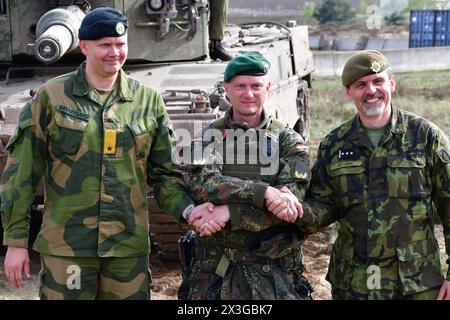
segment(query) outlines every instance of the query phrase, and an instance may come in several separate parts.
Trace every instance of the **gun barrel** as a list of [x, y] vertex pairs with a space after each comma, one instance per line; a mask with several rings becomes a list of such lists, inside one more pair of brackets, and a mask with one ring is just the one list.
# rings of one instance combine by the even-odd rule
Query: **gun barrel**
[[85, 15], [85, 13], [77, 6], [72, 5], [66, 8], [57, 8], [49, 11], [42, 16], [39, 20], [36, 29], [37, 38], [35, 42], [34, 53], [35, 57], [40, 61], [47, 64], [53, 63], [57, 61], [67, 52], [77, 47], [79, 42], [78, 35], [78, 30]]

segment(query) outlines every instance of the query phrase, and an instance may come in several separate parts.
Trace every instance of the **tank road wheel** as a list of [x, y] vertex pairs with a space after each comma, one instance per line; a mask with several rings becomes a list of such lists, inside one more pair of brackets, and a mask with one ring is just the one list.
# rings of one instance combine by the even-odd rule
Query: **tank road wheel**
[[303, 79], [299, 84], [299, 89], [297, 95], [297, 108], [299, 116], [297, 121], [294, 126], [294, 130], [300, 134], [301, 134], [307, 144], [310, 138], [309, 133], [310, 118], [309, 95], [308, 83]]

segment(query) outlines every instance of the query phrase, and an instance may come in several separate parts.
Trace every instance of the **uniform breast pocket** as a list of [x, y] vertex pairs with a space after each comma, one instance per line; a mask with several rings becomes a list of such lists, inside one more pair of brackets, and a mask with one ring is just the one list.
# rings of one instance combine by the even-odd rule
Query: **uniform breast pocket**
[[413, 157], [412, 159], [400, 158], [396, 155], [391, 157], [387, 157], [387, 179], [388, 193], [389, 197], [400, 198], [407, 198], [414, 199], [428, 197], [431, 191], [431, 187], [425, 167], [426, 161], [424, 156]]
[[365, 169], [362, 160], [357, 160], [353, 161], [340, 161], [336, 163], [332, 163], [330, 166], [330, 174], [333, 186], [336, 196], [336, 201], [341, 204], [343, 208], [347, 208], [353, 205], [363, 203], [364, 187], [364, 173]]
[[88, 124], [89, 122], [69, 117], [58, 112], [55, 115], [55, 122], [56, 124], [53, 129], [50, 137], [51, 141], [51, 152], [60, 158], [66, 155], [74, 155], [78, 152], [82, 138]]
[[153, 139], [157, 126], [156, 120], [153, 116], [148, 116], [132, 123], [128, 125], [129, 128], [132, 133], [134, 139], [136, 158], [136, 160], [146, 159], [150, 152], [153, 141]]

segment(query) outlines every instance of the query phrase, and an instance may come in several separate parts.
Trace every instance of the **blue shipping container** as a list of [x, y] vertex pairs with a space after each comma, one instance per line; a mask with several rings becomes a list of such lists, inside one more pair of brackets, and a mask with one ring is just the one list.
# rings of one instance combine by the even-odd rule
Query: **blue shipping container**
[[436, 11], [435, 22], [435, 39], [434, 45], [437, 46], [444, 46], [448, 45], [448, 38], [447, 33], [448, 35], [449, 13], [450, 11], [446, 10], [441, 10], [443, 11]]
[[409, 46], [410, 48], [421, 47], [446, 46], [450, 46], [450, 10], [414, 10], [410, 12], [410, 29]]
[[447, 22], [446, 37], [447, 37], [446, 40], [446, 45], [449, 46], [450, 46], [450, 10], [447, 10]]
[[420, 47], [420, 27], [422, 23], [421, 22], [421, 16], [418, 11], [411, 11], [410, 14], [410, 28], [409, 43], [409, 47], [411, 48]]

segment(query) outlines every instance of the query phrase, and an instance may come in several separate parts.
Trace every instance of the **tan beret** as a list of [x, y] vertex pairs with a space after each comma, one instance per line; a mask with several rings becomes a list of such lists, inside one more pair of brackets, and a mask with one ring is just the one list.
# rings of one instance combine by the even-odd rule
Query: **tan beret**
[[342, 76], [342, 84], [346, 87], [348, 87], [360, 78], [367, 75], [374, 74], [382, 72], [388, 68], [389, 64], [385, 56], [381, 52], [374, 50], [364, 50], [352, 55], [345, 65], [343, 69]]

